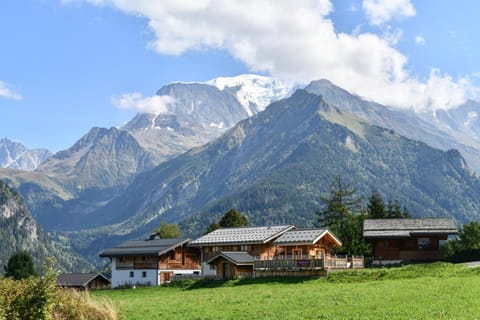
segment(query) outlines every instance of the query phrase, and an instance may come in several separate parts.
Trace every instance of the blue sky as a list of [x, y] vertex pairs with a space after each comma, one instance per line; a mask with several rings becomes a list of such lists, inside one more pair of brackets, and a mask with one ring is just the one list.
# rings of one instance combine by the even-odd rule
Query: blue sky
[[310, 1], [238, 1], [200, 0], [196, 1], [82, 0], [2, 0], [0, 4], [0, 136], [23, 142], [30, 148], [43, 147], [56, 151], [69, 147], [93, 126], [109, 127], [120, 125], [135, 116], [136, 109], [120, 109], [114, 105], [115, 97], [138, 92], [145, 98], [154, 94], [164, 84], [174, 81], [204, 81], [220, 76], [232, 76], [244, 73], [261, 73], [304, 83], [319, 78], [327, 78], [343, 87], [364, 97], [401, 108], [413, 108], [422, 111], [453, 107], [468, 98], [478, 98], [480, 66], [480, 43], [474, 39], [480, 23], [476, 15], [480, 10], [480, 2], [474, 1], [406, 0]]

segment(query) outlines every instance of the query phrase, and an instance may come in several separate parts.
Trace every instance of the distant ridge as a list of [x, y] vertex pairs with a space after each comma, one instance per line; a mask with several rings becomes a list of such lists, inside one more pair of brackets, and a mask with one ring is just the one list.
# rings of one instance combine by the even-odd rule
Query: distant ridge
[[23, 144], [19, 142], [15, 142], [7, 138], [2, 138], [0, 141], [0, 168], [7, 168], [30, 171], [34, 170], [42, 163], [47, 159], [53, 155], [53, 153], [46, 149], [27, 149]]

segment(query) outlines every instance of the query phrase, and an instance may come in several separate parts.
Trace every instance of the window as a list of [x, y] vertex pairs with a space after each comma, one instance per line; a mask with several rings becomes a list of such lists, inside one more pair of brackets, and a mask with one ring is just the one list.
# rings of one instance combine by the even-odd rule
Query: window
[[248, 245], [241, 245], [240, 247], [240, 251], [248, 251], [249, 250]]
[[170, 258], [171, 260], [175, 260], [175, 251], [171, 251], [170, 254]]
[[119, 257], [119, 262], [124, 263], [126, 262], [126, 257]]
[[146, 271], [142, 271], [142, 278], [146, 278], [147, 276], [147, 272]]
[[134, 272], [132, 271], [130, 271], [129, 276], [131, 278], [135, 277], [134, 276]]
[[430, 246], [430, 239], [428, 238], [418, 238], [418, 249], [428, 249]]
[[218, 246], [214, 246], [213, 248], [212, 246], [212, 252], [218, 252], [219, 251], [219, 247]]
[[216, 270], [216, 265], [214, 264], [209, 264], [209, 265], [210, 268], [208, 269], [212, 270]]

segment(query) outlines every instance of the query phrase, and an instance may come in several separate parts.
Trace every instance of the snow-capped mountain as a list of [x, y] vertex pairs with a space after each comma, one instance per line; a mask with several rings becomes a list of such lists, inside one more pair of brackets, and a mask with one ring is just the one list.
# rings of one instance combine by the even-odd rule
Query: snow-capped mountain
[[167, 84], [157, 91], [157, 95], [173, 97], [174, 103], [168, 104], [166, 113], [156, 114], [141, 113], [121, 128], [130, 132], [140, 143], [145, 148], [158, 156], [161, 161], [186, 151], [193, 147], [202, 145], [212, 140], [242, 120], [264, 110], [271, 102], [288, 97], [296, 87], [295, 83], [269, 77], [249, 74], [232, 77], [220, 77], [204, 82], [175, 82]]
[[221, 90], [231, 90], [244, 108], [248, 115], [249, 116], [264, 110], [271, 102], [285, 98], [291, 95], [298, 86], [294, 82], [282, 80], [271, 77], [249, 74], [245, 74], [233, 77], [219, 77], [206, 82], [206, 84], [214, 86]]
[[12, 141], [7, 138], [2, 138], [0, 141], [0, 167], [5, 168], [17, 169], [29, 171], [33, 171], [42, 163], [54, 154], [48, 150], [44, 149], [28, 149], [21, 143]]

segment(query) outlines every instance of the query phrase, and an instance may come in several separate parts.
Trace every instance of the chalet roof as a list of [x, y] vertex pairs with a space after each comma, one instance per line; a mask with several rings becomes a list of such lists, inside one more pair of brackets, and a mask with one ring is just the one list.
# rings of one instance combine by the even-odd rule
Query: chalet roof
[[292, 225], [277, 225], [275, 226], [253, 227], [225, 228], [221, 228], [190, 242], [189, 246], [196, 246], [234, 244], [257, 244], [266, 243], [272, 240], [295, 227]]
[[108, 257], [131, 256], [136, 256], [140, 255], [145, 256], [159, 256], [187, 243], [191, 240], [187, 238], [169, 238], [167, 239], [157, 239], [135, 240], [131, 240], [121, 244], [118, 246], [100, 252], [100, 257]]
[[98, 277], [103, 278], [106, 283], [110, 283], [110, 280], [106, 278], [106, 277], [99, 273], [69, 273], [65, 274], [60, 274], [57, 279], [57, 285], [64, 287], [86, 287], [88, 284], [90, 282]]
[[443, 218], [435, 219], [411, 219], [405, 218], [403, 219], [368, 219], [364, 220], [364, 229], [363, 233], [364, 237], [369, 238], [396, 237], [409, 237], [413, 235], [423, 235], [446, 234], [453, 235], [458, 233], [458, 231], [453, 220], [454, 219], [447, 219]]
[[337, 244], [341, 247], [342, 243], [332, 232], [331, 233], [328, 229], [322, 228], [318, 229], [303, 229], [291, 230], [285, 233], [275, 240], [273, 244], [280, 245], [303, 245], [314, 244], [318, 242], [322, 238], [326, 235], [330, 235]]
[[207, 261], [205, 263], [209, 264], [220, 258], [223, 258], [235, 264], [236, 265], [253, 265], [254, 261], [254, 259], [251, 255], [246, 252], [220, 252], [220, 253], [216, 255]]

